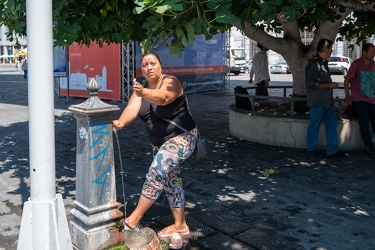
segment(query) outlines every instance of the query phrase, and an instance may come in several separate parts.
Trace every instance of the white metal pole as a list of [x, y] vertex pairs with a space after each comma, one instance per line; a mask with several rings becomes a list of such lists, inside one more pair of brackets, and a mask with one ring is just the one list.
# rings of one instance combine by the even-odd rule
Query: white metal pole
[[55, 146], [54, 123], [54, 98], [53, 75], [53, 45], [52, 22], [52, 0], [26, 0], [26, 7], [27, 34], [28, 52], [28, 91], [29, 113], [30, 185], [30, 196], [29, 201], [25, 202], [22, 217], [20, 232], [18, 242], [17, 249], [21, 250], [26, 249], [36, 250], [43, 249], [72, 249], [72, 247], [68, 225], [62, 198], [60, 194], [56, 195], [55, 180]]
[[28, 66], [29, 126], [30, 158], [31, 193], [30, 200], [38, 202], [49, 201], [55, 199], [55, 148], [54, 125], [53, 63], [52, 16], [52, 0], [40, 0], [38, 1], [28, 0], [26, 4], [27, 8], [27, 32], [28, 54]]

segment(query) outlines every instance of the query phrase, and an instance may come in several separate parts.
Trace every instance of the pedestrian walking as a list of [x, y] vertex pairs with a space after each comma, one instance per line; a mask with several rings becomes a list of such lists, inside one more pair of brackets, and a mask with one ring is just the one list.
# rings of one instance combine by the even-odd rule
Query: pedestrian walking
[[20, 65], [20, 61], [18, 60], [16, 60], [16, 66], [15, 66], [17, 71], [19, 71]]
[[27, 59], [24, 59], [23, 63], [22, 64], [22, 69], [24, 73], [24, 78], [27, 79], [28, 75], [28, 66]]

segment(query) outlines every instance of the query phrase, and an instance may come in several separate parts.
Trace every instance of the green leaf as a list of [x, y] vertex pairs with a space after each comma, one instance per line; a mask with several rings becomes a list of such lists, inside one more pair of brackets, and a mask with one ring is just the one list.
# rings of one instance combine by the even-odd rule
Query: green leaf
[[195, 37], [194, 30], [194, 26], [190, 24], [188, 24], [186, 25], [187, 35], [187, 40], [189, 45], [192, 45], [194, 42]]
[[101, 14], [105, 17], [107, 17], [108, 11], [106, 9], [102, 9], [101, 8], [100, 13], [103, 13]]
[[170, 6], [168, 5], [161, 5], [163, 6], [158, 6], [155, 11], [160, 14], [163, 14], [170, 9]]
[[217, 12], [216, 15], [216, 22], [221, 23], [229, 24], [234, 22], [238, 22], [241, 21], [238, 17], [232, 14], [228, 11], [226, 10], [222, 10], [224, 11]]
[[107, 32], [110, 31], [113, 24], [113, 20], [109, 19], [106, 19], [103, 24], [103, 31]]
[[146, 2], [146, 1], [139, 0], [135, 0], [134, 3], [140, 7], [136, 7], [133, 9], [133, 13], [135, 14], [139, 14], [141, 13], [145, 10]]
[[179, 40], [181, 44], [185, 47], [188, 45], [188, 40], [185, 33], [184, 32], [181, 27], [177, 27], [176, 30], [177, 41], [178, 40]]
[[173, 40], [169, 46], [171, 54], [176, 53], [177, 53], [179, 57], [182, 57], [182, 51], [184, 47], [177, 39], [173, 39]]
[[204, 17], [198, 17], [197, 21], [195, 27], [194, 25], [196, 32], [196, 34], [203, 34], [207, 32], [207, 24], [205, 19], [202, 18]]
[[185, 35], [182, 29], [180, 28], [182, 27], [177, 27], [176, 30], [176, 34], [178, 38], [179, 39], [180, 39], [185, 36]]
[[99, 24], [100, 20], [98, 16], [94, 15], [91, 15], [87, 17], [92, 26], [94, 30], [98, 30], [99, 28]]
[[264, 175], [263, 176], [267, 178], [268, 177], [271, 175], [276, 174], [278, 174], [278, 172], [272, 169], [271, 169], [265, 168], [267, 169], [263, 169], [265, 170], [260, 172]]
[[133, 13], [135, 14], [139, 14], [143, 12], [144, 11], [142, 7], [136, 7], [133, 9]]
[[173, 11], [174, 12], [182, 12], [184, 9], [183, 4], [180, 2], [184, 2], [180, 0], [167, 0], [169, 1], [165, 1], [165, 4], [157, 6], [155, 11], [160, 14], [163, 14], [169, 10]]
[[206, 5], [208, 9], [213, 10], [222, 8], [226, 9], [230, 9], [232, 4], [232, 1], [222, 0], [212, 0], [208, 1], [207, 5]]
[[180, 12], [184, 10], [184, 5], [182, 4], [186, 1], [178, 0], [171, 0], [169, 1], [168, 2], [169, 6], [170, 4], [170, 8], [173, 12], [174, 11]]

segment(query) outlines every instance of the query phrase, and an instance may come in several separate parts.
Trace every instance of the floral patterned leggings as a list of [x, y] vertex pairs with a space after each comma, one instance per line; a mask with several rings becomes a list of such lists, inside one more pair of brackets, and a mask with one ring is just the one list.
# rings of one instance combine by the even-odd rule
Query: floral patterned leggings
[[195, 148], [198, 136], [198, 130], [195, 128], [188, 133], [184, 133], [174, 137], [167, 141], [160, 147], [153, 146], [153, 161], [146, 176], [146, 180], [143, 186], [141, 193], [143, 196], [149, 199], [158, 199], [164, 188], [170, 206], [176, 208], [180, 208], [184, 207], [185, 202], [183, 186], [182, 185], [182, 179], [180, 176], [180, 167], [183, 162], [191, 156]]

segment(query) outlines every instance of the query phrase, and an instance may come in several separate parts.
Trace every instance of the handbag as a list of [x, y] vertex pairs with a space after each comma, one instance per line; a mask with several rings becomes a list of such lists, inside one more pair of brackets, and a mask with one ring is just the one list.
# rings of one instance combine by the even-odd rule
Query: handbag
[[356, 111], [354, 107], [354, 105], [349, 105], [351, 106], [347, 106], [344, 111], [345, 114], [349, 117], [355, 117], [357, 116]]
[[196, 160], [199, 160], [205, 157], [206, 157], [207, 153], [205, 144], [203, 139], [199, 132], [198, 133], [198, 138], [196, 144], [195, 151], [194, 149], [193, 155]]
[[[242, 97], [235, 95], [235, 104], [237, 109], [253, 110], [252, 109], [252, 107], [250, 99], [247, 97]], [[235, 93], [242, 94], [250, 95], [249, 94], [247, 90], [247, 89], [241, 86], [236, 86], [234, 89]]]
[[[199, 160], [205, 157], [206, 157], [207, 153], [205, 144], [203, 139], [200, 133], [198, 131], [198, 138], [196, 144], [196, 146], [193, 153], [193, 157], [197, 160]], [[166, 121], [172, 124], [180, 129], [186, 133], [188, 133], [192, 136], [193, 136], [190, 132], [175, 122], [171, 120], [167, 119], [163, 119]]]

